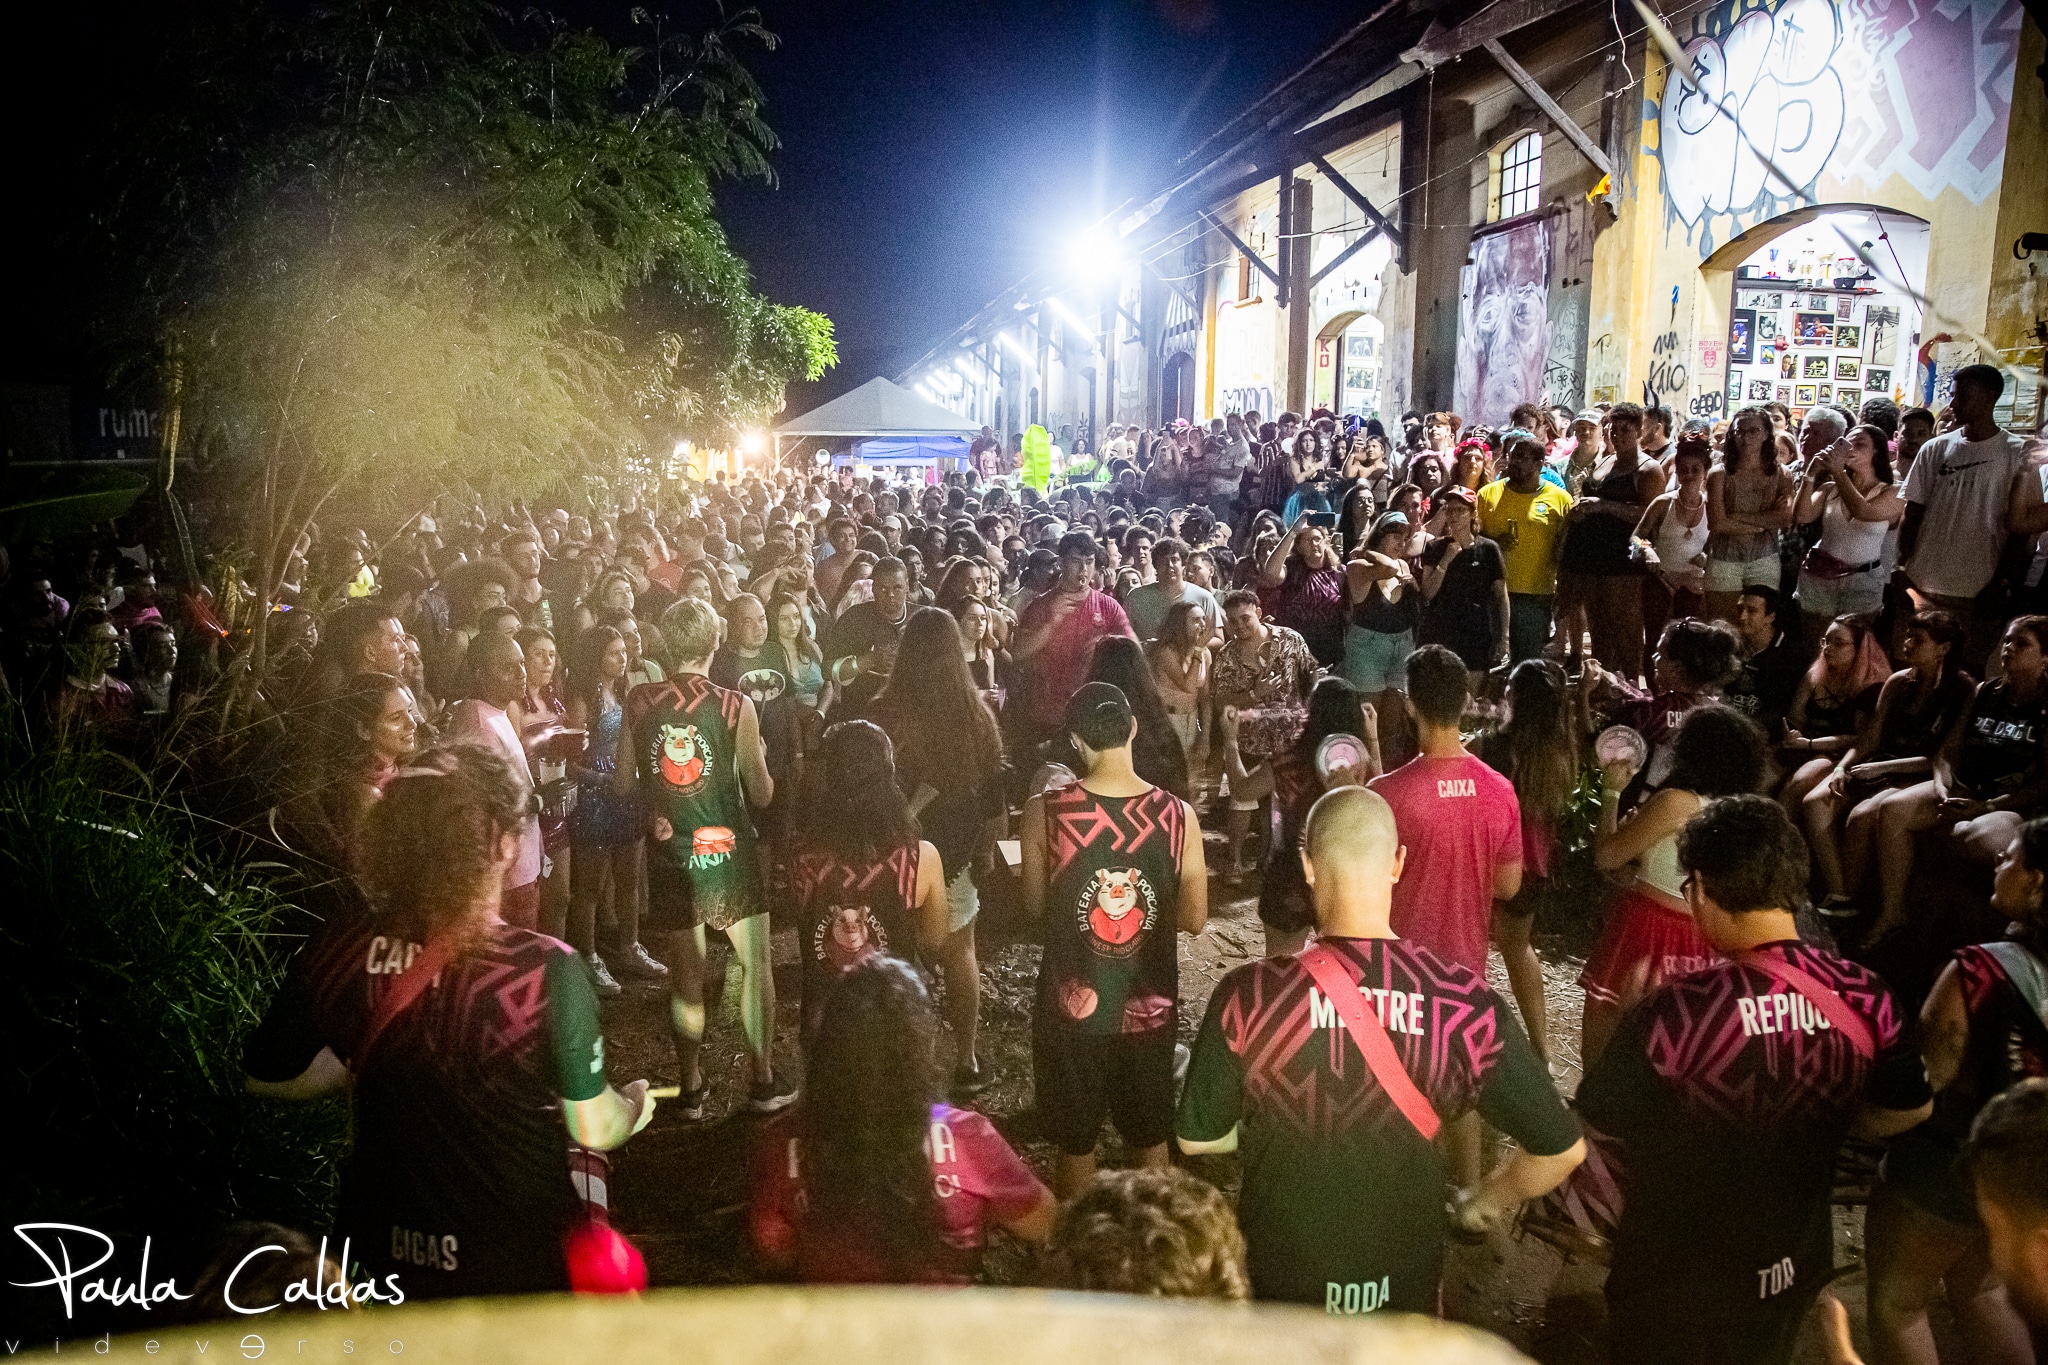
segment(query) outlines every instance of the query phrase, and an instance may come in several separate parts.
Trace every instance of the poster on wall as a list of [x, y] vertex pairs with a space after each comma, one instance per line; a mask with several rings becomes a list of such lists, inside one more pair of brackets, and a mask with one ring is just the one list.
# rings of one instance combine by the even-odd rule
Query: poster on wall
[[1852, 351], [1861, 351], [1861, 328], [1853, 324], [1838, 324], [1835, 330], [1835, 344], [1837, 348]]
[[1795, 343], [1802, 346], [1827, 346], [1832, 344], [1836, 320], [1831, 312], [1799, 312], [1795, 314], [1793, 336]]
[[1891, 370], [1887, 368], [1870, 368], [1865, 373], [1866, 386], [1874, 393], [1888, 394], [1892, 387]]
[[1900, 309], [1896, 306], [1873, 305], [1866, 311], [1865, 324], [1868, 345], [1867, 358], [1871, 366], [1893, 364], [1900, 325]]
[[1478, 236], [1471, 242], [1471, 263], [1461, 270], [1458, 341], [1454, 385], [1454, 409], [1471, 422], [1504, 425], [1516, 404], [1544, 401], [1545, 364], [1550, 342], [1547, 284], [1550, 273], [1551, 223], [1541, 216], [1504, 231]]
[[1777, 320], [1776, 313], [1772, 311], [1765, 311], [1758, 314], [1756, 321], [1756, 335], [1759, 342], [1767, 342], [1777, 339]]
[[1862, 392], [1854, 388], [1841, 388], [1836, 391], [1836, 402], [1853, 414], [1859, 411], [1862, 400]]
[[1750, 381], [1748, 392], [1748, 398], [1750, 402], [1769, 402], [1772, 396], [1773, 386], [1769, 379], [1759, 379]]
[[1824, 379], [1830, 376], [1830, 358], [1825, 355], [1805, 355], [1803, 359], [1800, 377], [1806, 379]]
[[1755, 309], [1744, 308], [1734, 310], [1731, 317], [1729, 337], [1730, 364], [1748, 364], [1752, 361], [1756, 316]]
[[1812, 406], [1816, 401], [1816, 387], [1812, 385], [1798, 385], [1794, 391], [1794, 403], [1801, 407]]
[[1860, 370], [1860, 360], [1847, 356], [1835, 359], [1834, 378], [1839, 381], [1858, 381]]

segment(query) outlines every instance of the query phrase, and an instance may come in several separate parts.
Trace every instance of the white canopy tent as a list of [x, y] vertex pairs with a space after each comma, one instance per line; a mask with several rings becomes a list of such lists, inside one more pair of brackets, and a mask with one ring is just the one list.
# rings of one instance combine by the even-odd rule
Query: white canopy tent
[[778, 464], [785, 439], [841, 437], [884, 443], [905, 453], [894, 458], [903, 462], [929, 463], [943, 457], [965, 457], [968, 442], [979, 430], [979, 425], [880, 376], [813, 410], [779, 424], [773, 429], [774, 451]]

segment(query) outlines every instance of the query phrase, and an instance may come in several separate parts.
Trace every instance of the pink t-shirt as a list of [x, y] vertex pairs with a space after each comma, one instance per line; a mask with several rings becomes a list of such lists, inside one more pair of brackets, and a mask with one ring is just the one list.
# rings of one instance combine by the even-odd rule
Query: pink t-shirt
[[[1027, 663], [1027, 683], [1022, 696], [1028, 718], [1044, 727], [1060, 724], [1068, 698], [1086, 682], [1095, 643], [1106, 636], [1134, 634], [1120, 604], [1106, 593], [1090, 589], [1053, 633], [1039, 653]], [[1057, 591], [1048, 591], [1026, 606], [1019, 619], [1018, 635], [1029, 636], [1053, 614], [1062, 601]]]
[[1487, 961], [1495, 867], [1522, 860], [1521, 823], [1518, 803], [1511, 781], [1475, 756], [1444, 759], [1420, 756], [1369, 785], [1393, 807], [1400, 841], [1408, 849], [1403, 875], [1392, 890], [1391, 925], [1396, 933], [1484, 976]]
[[983, 1114], [935, 1103], [926, 1145], [932, 1166], [939, 1224], [933, 1259], [907, 1276], [888, 1274], [873, 1251], [854, 1238], [805, 1228], [800, 1151], [801, 1124], [795, 1110], [779, 1117], [764, 1127], [753, 1158], [751, 1223], [756, 1244], [772, 1261], [796, 1260], [803, 1281], [814, 1283], [872, 1283], [906, 1279], [920, 1283], [965, 1284], [972, 1280], [988, 1224], [1014, 1220], [1037, 1209], [1045, 1188]]
[[[475, 699], [458, 701], [450, 712], [450, 738], [473, 739], [496, 746], [511, 762], [514, 769], [532, 785], [532, 777], [523, 745], [506, 711]], [[542, 870], [542, 838], [537, 815], [530, 813], [521, 826], [519, 854], [505, 878], [506, 890], [516, 889], [538, 880]]]

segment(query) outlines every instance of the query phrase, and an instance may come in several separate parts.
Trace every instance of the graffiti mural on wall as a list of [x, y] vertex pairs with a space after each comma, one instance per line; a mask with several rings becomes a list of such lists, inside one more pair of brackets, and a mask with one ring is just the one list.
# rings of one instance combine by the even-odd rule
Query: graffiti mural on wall
[[[1668, 209], [1703, 256], [1742, 229], [1806, 201], [1822, 174], [1876, 188], [1896, 173], [1928, 200], [1950, 187], [1978, 204], [1999, 184], [2022, 10], [2020, 0], [1760, 0], [1727, 0], [1702, 16], [1684, 50], [1697, 86], [1669, 79], [1661, 106], [1651, 105]], [[1796, 195], [1771, 176], [1750, 144], [1772, 157], [1795, 183]]]
[[1471, 261], [1461, 273], [1460, 307], [1453, 408], [1471, 421], [1503, 425], [1517, 403], [1543, 400], [1545, 364], [1551, 347], [1547, 286], [1551, 272], [1551, 231], [1549, 218], [1537, 218], [1507, 230], [1475, 238], [1471, 245]]
[[1577, 409], [1585, 406], [1587, 352], [1590, 315], [1594, 228], [1592, 206], [1579, 199], [1552, 217], [1552, 265], [1548, 301], [1550, 334], [1545, 365], [1546, 401]]

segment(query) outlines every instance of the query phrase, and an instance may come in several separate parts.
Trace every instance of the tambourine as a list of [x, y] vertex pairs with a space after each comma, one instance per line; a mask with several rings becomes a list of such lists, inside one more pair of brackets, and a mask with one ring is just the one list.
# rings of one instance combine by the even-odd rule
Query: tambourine
[[1346, 770], [1364, 770], [1369, 764], [1369, 752], [1363, 741], [1357, 737], [1346, 733], [1333, 733], [1325, 738], [1317, 748], [1315, 759], [1315, 771], [1326, 786], [1335, 775]]
[[1623, 725], [1614, 725], [1603, 731], [1594, 741], [1594, 754], [1601, 767], [1617, 762], [1627, 761], [1632, 771], [1640, 771], [1648, 757], [1648, 745], [1642, 735], [1633, 728]]

